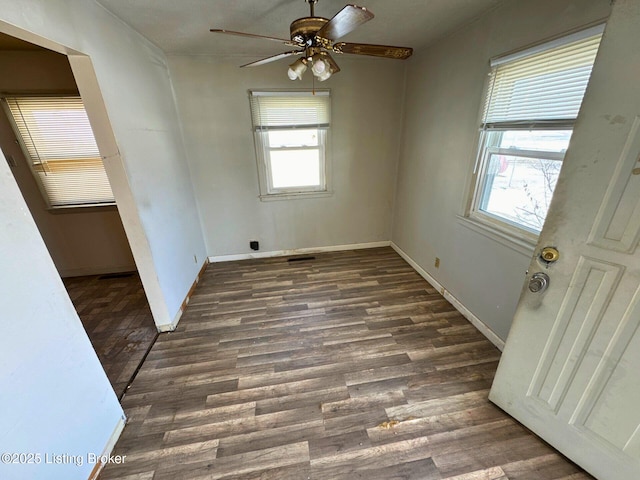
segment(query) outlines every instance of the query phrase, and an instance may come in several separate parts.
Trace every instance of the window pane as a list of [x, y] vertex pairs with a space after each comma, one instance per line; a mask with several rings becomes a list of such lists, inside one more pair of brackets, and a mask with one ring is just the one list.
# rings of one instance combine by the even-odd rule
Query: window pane
[[[98, 159], [62, 161], [50, 162], [43, 168], [37, 171], [38, 176], [50, 200], [52, 206], [110, 203], [114, 201], [113, 195], [102, 161]], [[87, 185], [92, 186], [87, 189]]]
[[38, 110], [34, 109], [31, 113], [32, 122], [28, 124], [29, 132], [37, 150], [37, 158], [46, 160], [61, 159], [99, 157], [100, 154], [85, 110], [81, 106], [77, 108], [51, 108]]
[[307, 150], [293, 150], [271, 151], [271, 164], [272, 186], [277, 189], [281, 188], [321, 186], [320, 181], [320, 151], [315, 149]]
[[562, 162], [553, 160], [528, 158], [514, 156], [491, 154], [485, 175], [480, 202], [480, 210], [537, 232], [542, 228], [555, 187]]
[[270, 194], [279, 199], [285, 199], [328, 191], [328, 180], [324, 174], [328, 169], [327, 139], [330, 125], [330, 98], [328, 90], [300, 91], [291, 92], [250, 92], [250, 99], [259, 174], [260, 198], [265, 201]]
[[7, 99], [7, 103], [30, 157], [34, 163], [62, 159], [66, 160], [76, 158], [99, 158], [100, 156], [87, 115], [80, 97], [13, 97]]
[[270, 131], [268, 132], [269, 144], [272, 148], [283, 147], [318, 146], [318, 129], [306, 129], [302, 130], [294, 129], [290, 130]]
[[32, 170], [44, 193], [49, 205], [53, 207], [69, 205], [84, 205], [114, 202], [114, 198], [87, 115], [80, 97], [47, 97], [10, 97], [6, 99], [17, 133], [22, 140], [22, 145]]
[[502, 137], [498, 141], [498, 147], [503, 148], [556, 152], [564, 152], [568, 147], [572, 132], [572, 130], [511, 130], [497, 133]]

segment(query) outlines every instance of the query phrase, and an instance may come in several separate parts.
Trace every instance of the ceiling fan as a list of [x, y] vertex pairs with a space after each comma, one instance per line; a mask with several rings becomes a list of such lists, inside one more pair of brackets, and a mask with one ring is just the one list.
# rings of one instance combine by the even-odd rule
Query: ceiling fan
[[290, 26], [290, 40], [281, 38], [253, 34], [222, 29], [210, 29], [211, 32], [261, 39], [278, 42], [298, 49], [285, 52], [243, 65], [240, 67], [254, 67], [293, 56], [303, 55], [289, 66], [288, 75], [291, 80], [300, 79], [310, 65], [313, 75], [320, 81], [325, 81], [341, 69], [329, 53], [343, 54], [343, 53], [381, 57], [396, 59], [406, 59], [413, 54], [413, 48], [368, 44], [336, 42], [340, 38], [346, 35], [362, 24], [372, 19], [375, 15], [364, 7], [348, 4], [330, 19], [315, 16], [315, 5], [318, 0], [306, 0], [310, 8], [310, 15], [293, 21]]

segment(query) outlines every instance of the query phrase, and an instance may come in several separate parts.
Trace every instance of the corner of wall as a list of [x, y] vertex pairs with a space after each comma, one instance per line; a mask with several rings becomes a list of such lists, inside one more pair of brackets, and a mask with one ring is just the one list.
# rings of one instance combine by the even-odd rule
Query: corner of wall
[[100, 473], [104, 467], [108, 462], [106, 461], [112, 452], [125, 427], [127, 419], [125, 415], [122, 415], [116, 425], [113, 432], [103, 450], [89, 477], [89, 480], [97, 480]]
[[442, 296], [448, 301], [475, 327], [493, 344], [502, 352], [506, 342], [500, 338], [491, 328], [474, 314], [460, 301], [454, 296], [442, 285], [407, 254], [399, 247], [395, 243], [391, 242], [391, 247], [419, 274], [430, 284], [439, 291]]
[[400, 97], [401, 106], [400, 107], [400, 135], [396, 157], [396, 166], [393, 181], [393, 203], [391, 211], [390, 226], [390, 238], [392, 242], [394, 240], [394, 236], [396, 216], [396, 211], [398, 207], [398, 187], [400, 167], [404, 153], [404, 142], [405, 138], [404, 134], [405, 130], [406, 114], [406, 102], [408, 78], [408, 74], [411, 63], [406, 63], [403, 73], [403, 78], [402, 89]]
[[157, 325], [157, 330], [162, 333], [174, 331], [177, 327], [177, 325], [181, 318], [201, 278], [210, 262], [210, 259], [207, 257], [203, 263], [193, 283], [187, 293], [178, 311], [174, 317], [171, 323], [159, 325]]

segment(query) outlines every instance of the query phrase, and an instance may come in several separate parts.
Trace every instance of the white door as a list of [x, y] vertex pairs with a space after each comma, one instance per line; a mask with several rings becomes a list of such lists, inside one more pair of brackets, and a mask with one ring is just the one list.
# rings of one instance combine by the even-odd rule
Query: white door
[[[547, 291], [533, 293], [525, 286], [490, 395], [491, 400], [600, 480], [640, 480], [640, 249], [638, 245], [640, 238], [640, 0], [617, 0], [607, 26], [547, 219], [527, 275], [527, 284], [535, 272], [545, 272], [550, 280]], [[555, 246], [561, 255], [556, 262], [547, 264], [537, 256], [545, 246]]]

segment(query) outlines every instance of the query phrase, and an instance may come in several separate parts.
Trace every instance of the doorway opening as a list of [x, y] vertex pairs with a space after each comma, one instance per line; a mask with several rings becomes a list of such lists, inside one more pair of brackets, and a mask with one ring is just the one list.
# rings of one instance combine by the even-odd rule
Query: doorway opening
[[[3, 107], [0, 111], [0, 146], [43, 239], [101, 363], [118, 397], [122, 397], [157, 336], [157, 331], [116, 204], [86, 207], [53, 208], [44, 196], [27, 155], [21, 145], [7, 109]], [[67, 56], [0, 32], [0, 64], [4, 73], [0, 79], [0, 97], [25, 96], [79, 96], [79, 91]]]

